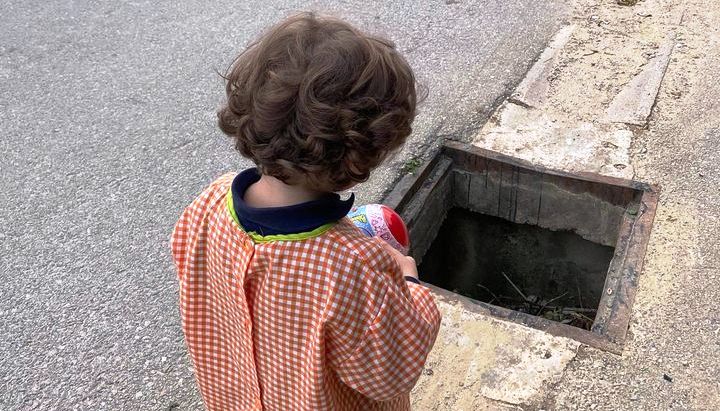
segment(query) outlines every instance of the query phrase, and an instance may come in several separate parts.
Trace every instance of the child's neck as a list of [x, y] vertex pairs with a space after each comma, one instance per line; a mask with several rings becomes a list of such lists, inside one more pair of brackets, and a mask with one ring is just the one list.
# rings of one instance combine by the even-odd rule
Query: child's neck
[[244, 201], [248, 206], [257, 208], [272, 207], [280, 207], [293, 205], [315, 200], [321, 197], [324, 193], [320, 191], [309, 189], [301, 185], [289, 185], [276, 178], [263, 174], [259, 180], [247, 188], [243, 197]]

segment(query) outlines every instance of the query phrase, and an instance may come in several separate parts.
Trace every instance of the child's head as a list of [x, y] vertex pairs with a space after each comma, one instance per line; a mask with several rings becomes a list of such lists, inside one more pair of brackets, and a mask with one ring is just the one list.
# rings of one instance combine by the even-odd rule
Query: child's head
[[235, 139], [235, 146], [242, 154], [255, 162], [262, 173], [275, 177], [289, 184], [301, 184], [321, 191], [339, 191], [368, 179], [370, 172], [384, 160], [388, 154], [402, 146], [410, 133], [416, 106], [416, 92], [414, 75], [408, 64], [389, 40], [364, 34], [343, 21], [309, 14], [300, 14], [284, 20], [251, 45], [235, 60], [226, 77], [227, 103], [218, 113], [219, 125], [223, 132]]

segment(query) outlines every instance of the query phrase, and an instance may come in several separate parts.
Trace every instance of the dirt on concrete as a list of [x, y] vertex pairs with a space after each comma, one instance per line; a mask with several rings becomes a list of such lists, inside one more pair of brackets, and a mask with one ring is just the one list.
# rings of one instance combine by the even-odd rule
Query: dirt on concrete
[[513, 323], [500, 321], [483, 314], [477, 305], [465, 300], [456, 298], [451, 292], [434, 287], [438, 305], [443, 314], [443, 325], [439, 336], [425, 366], [424, 372], [412, 393], [413, 409], [425, 411], [468, 410], [523, 410], [522, 404], [533, 401], [538, 392], [557, 383], [561, 376], [561, 372], [575, 355], [579, 345], [576, 341], [554, 336]]
[[640, 278], [628, 339], [622, 357], [583, 347], [562, 378], [547, 395], [541, 407], [551, 410], [666, 410], [720, 410], [720, 315], [715, 307], [720, 294], [720, 170], [718, 147], [720, 143], [720, 78], [720, 5], [713, 1], [661, 1], [645, 0], [632, 7], [621, 7], [609, 1], [581, 1], [576, 7], [576, 18], [581, 28], [561, 59], [558, 76], [571, 74], [578, 82], [559, 82], [553, 86], [561, 104], [554, 107], [584, 121], [599, 121], [592, 116], [604, 111], [624, 84], [647, 63], [665, 40], [672, 35], [676, 43], [653, 109], [646, 126], [634, 128], [630, 156], [636, 179], [661, 185], [662, 191], [643, 272]]

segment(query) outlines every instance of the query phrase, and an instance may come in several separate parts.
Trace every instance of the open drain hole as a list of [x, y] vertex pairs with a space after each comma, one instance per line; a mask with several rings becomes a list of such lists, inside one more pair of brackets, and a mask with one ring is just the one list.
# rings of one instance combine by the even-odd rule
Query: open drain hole
[[480, 301], [590, 330], [595, 318], [602, 294], [606, 274], [614, 254], [614, 248], [591, 242], [570, 231], [554, 231], [536, 226], [516, 223], [455, 207], [450, 210], [435, 239], [423, 257], [420, 270], [422, 280], [437, 286]]
[[499, 318], [516, 322], [557, 335], [566, 336], [607, 351], [620, 352], [626, 336], [633, 301], [657, 202], [657, 189], [644, 183], [590, 174], [574, 174], [548, 169], [483, 149], [455, 142], [446, 142], [438, 155], [413, 175], [405, 177], [383, 201], [398, 211], [407, 223], [411, 239], [411, 254], [418, 262], [421, 279], [437, 293], [449, 299], [467, 298], [473, 308]]

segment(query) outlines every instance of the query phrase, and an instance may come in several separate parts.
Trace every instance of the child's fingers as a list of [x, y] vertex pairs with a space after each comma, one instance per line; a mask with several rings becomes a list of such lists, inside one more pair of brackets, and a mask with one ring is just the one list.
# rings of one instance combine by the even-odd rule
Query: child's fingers
[[383, 246], [393, 257], [400, 267], [401, 271], [404, 276], [410, 276], [416, 278], [418, 277], [417, 268], [416, 263], [413, 257], [407, 256], [404, 255], [384, 241], [381, 242]]

